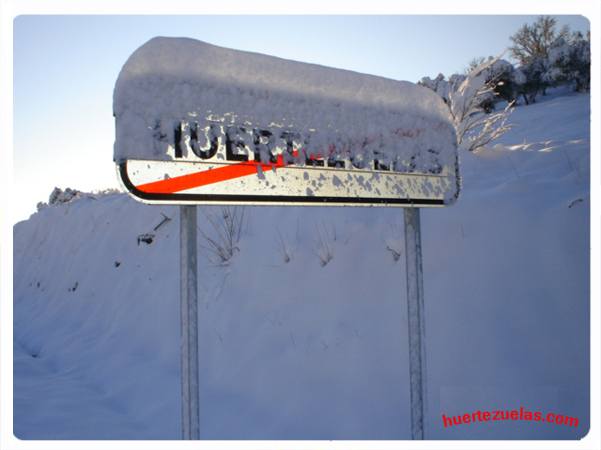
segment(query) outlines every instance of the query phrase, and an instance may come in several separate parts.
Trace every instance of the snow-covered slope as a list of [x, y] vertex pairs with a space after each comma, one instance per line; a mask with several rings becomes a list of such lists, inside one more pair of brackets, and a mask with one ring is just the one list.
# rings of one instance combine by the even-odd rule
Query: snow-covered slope
[[[463, 191], [455, 206], [422, 212], [428, 366], [428, 438], [577, 438], [588, 431], [589, 303], [589, 96], [573, 94], [547, 98], [535, 105], [515, 109], [512, 120], [517, 126], [496, 147], [477, 154], [462, 154]], [[383, 209], [246, 207], [247, 225], [231, 264], [217, 267], [208, 260], [209, 250], [200, 247], [200, 414], [202, 439], [406, 439], [410, 437], [404, 255], [396, 262], [391, 249], [402, 252], [402, 209]], [[14, 433], [21, 438], [74, 438], [178, 439], [180, 431], [178, 252], [178, 208], [141, 205], [124, 194], [111, 194], [46, 207], [14, 228]], [[521, 407], [579, 417], [579, 428], [510, 421], [442, 428], [441, 414], [456, 415], [477, 410]], [[211, 233], [206, 216], [219, 208], [202, 208], [200, 228]], [[328, 252], [333, 258], [324, 265], [321, 260]], [[285, 263], [284, 245], [291, 259]]]

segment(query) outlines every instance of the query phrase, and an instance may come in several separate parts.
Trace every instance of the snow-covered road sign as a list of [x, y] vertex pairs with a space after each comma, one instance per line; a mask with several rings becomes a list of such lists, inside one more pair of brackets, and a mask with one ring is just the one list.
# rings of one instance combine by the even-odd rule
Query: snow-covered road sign
[[430, 90], [410, 83], [217, 47], [190, 39], [154, 38], [133, 53], [122, 69], [115, 87], [114, 110], [116, 121], [115, 160], [122, 185], [138, 200], [151, 203], [205, 204], [226, 203], [241, 204], [407, 206], [443, 206], [455, 200], [459, 191], [459, 182], [455, 133], [442, 100]]
[[116, 83], [113, 102], [116, 125], [114, 156], [121, 182], [136, 199], [150, 203], [179, 203], [180, 207], [180, 283], [182, 346], [182, 438], [199, 439], [197, 304], [197, 214], [195, 204], [228, 203], [239, 204], [405, 206], [405, 229], [412, 438], [424, 439], [426, 394], [423, 288], [419, 206], [442, 206], [455, 200], [460, 192], [456, 138], [448, 109], [439, 96], [431, 90], [405, 82], [212, 46], [196, 40], [176, 38], [154, 38], [135, 51], [125, 64]]

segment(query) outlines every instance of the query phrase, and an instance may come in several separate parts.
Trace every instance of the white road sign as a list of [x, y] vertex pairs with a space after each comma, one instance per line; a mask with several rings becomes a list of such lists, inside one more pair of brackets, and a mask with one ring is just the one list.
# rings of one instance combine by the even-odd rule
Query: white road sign
[[443, 206], [453, 201], [460, 191], [455, 136], [445, 105], [435, 93], [410, 83], [217, 47], [189, 39], [155, 38], [136, 51], [123, 67], [116, 85], [114, 103], [117, 133], [114, 156], [121, 182], [135, 198], [148, 203], [206, 204], [219, 203], [321, 205]]

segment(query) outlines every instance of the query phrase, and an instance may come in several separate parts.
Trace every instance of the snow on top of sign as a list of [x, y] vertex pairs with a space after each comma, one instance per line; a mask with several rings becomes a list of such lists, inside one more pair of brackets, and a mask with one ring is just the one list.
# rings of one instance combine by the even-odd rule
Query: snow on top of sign
[[376, 76], [292, 61], [265, 55], [223, 48], [192, 39], [155, 37], [134, 52], [121, 70], [114, 92], [114, 112], [117, 125], [114, 161], [130, 159], [170, 160], [169, 142], [173, 142], [174, 124], [183, 122], [218, 123], [298, 132], [302, 137], [310, 136], [311, 151], [316, 153], [333, 150], [361, 158], [373, 158], [374, 152], [382, 162], [401, 159], [412, 163], [415, 170], [419, 170], [419, 161], [431, 161], [433, 155], [441, 165], [453, 165], [456, 157], [456, 140], [447, 109], [440, 97], [430, 90], [405, 81], [396, 81]]

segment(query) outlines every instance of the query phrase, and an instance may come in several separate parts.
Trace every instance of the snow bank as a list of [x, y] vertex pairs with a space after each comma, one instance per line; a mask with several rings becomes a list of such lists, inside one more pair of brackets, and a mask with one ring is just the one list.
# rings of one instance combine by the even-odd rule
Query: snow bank
[[[433, 439], [574, 439], [585, 435], [589, 420], [589, 250], [590, 96], [573, 94], [555, 98], [551, 92], [539, 103], [514, 110], [514, 126], [494, 148], [463, 155], [464, 194], [453, 208], [423, 212], [422, 223], [428, 384], [427, 437]], [[209, 259], [206, 239], [199, 240], [200, 423], [202, 439], [406, 439], [410, 438], [408, 344], [402, 216], [397, 209], [248, 207], [248, 223], [230, 267], [215, 266]], [[80, 198], [43, 209], [14, 227], [14, 433], [21, 439], [180, 439], [179, 223], [177, 206], [148, 206], [122, 194]], [[511, 421], [445, 428], [440, 418], [476, 410], [510, 409], [522, 407], [579, 417], [579, 428]], [[202, 207], [199, 212], [199, 229], [211, 230], [205, 215], [215, 209]], [[329, 252], [333, 258], [324, 266], [320, 258]], [[139, 239], [152, 233], [152, 243]]]
[[114, 112], [116, 119], [116, 140], [113, 159], [118, 162], [127, 159], [171, 160], [168, 142], [173, 142], [175, 124], [195, 121], [202, 125], [217, 124], [264, 128], [299, 133], [304, 139], [303, 145], [309, 154], [342, 154], [346, 157], [374, 158], [375, 153], [380, 161], [420, 161], [422, 153], [435, 154], [443, 167], [453, 167], [456, 159], [455, 134], [445, 105], [437, 95], [425, 88], [410, 83], [268, 56], [218, 47], [193, 39], [155, 37], [134, 52], [123, 67], [116, 83], [114, 94]]

